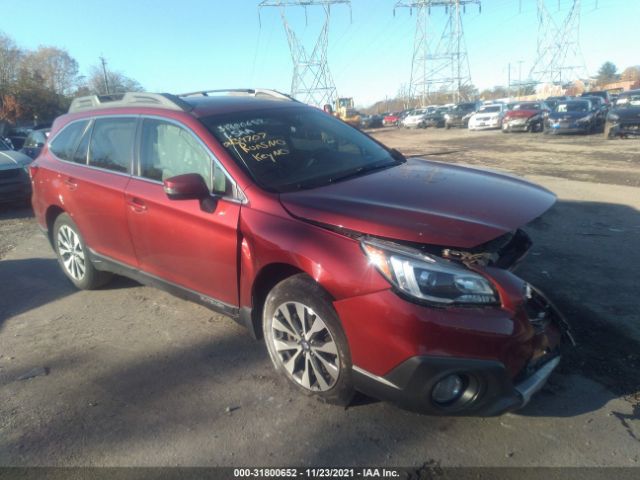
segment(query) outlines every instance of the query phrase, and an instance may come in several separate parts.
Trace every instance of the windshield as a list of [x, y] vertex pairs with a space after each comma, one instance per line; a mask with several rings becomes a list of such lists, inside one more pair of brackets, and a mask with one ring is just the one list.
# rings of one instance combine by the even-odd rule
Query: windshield
[[555, 107], [555, 112], [561, 113], [568, 112], [588, 112], [590, 108], [590, 103], [587, 101], [574, 101], [570, 102], [561, 102]]
[[490, 113], [499, 112], [501, 111], [501, 107], [497, 105], [492, 105], [494, 106], [484, 106], [479, 109], [479, 112], [482, 113]]
[[465, 104], [460, 104], [455, 106], [453, 110], [457, 111], [458, 112], [467, 112], [475, 110], [476, 105], [472, 103], [469, 103]]
[[390, 152], [366, 135], [325, 113], [307, 108], [280, 108], [275, 109], [210, 116], [202, 119], [204, 123], [231, 156], [245, 169], [260, 186], [269, 190], [281, 192], [317, 187], [370, 171], [398, 164], [401, 160], [393, 157]]
[[640, 107], [640, 91], [639, 93], [622, 96], [616, 101], [616, 108], [636, 108]]

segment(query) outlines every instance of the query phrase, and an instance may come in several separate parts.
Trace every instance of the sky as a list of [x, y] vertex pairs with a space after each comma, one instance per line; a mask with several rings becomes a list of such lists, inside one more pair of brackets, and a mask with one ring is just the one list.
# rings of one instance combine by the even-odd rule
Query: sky
[[[206, 89], [264, 87], [290, 92], [293, 66], [278, 8], [263, 8], [258, 15], [258, 0], [16, 0], [0, 0], [0, 30], [23, 48], [34, 49], [41, 45], [51, 45], [66, 49], [79, 62], [81, 74], [86, 74], [103, 54], [109, 67], [137, 80], [148, 91], [179, 93]], [[336, 4], [331, 10], [328, 57], [330, 67], [339, 95], [353, 97], [358, 106], [367, 106], [378, 100], [395, 97], [401, 85], [409, 82], [415, 30], [416, 15], [405, 8], [394, 9], [397, 0], [351, 0], [351, 7]], [[475, 5], [467, 7], [463, 22], [472, 82], [481, 89], [506, 84], [511, 62], [511, 79], [525, 78], [535, 59], [537, 31], [536, 0], [483, 0], [481, 13]], [[604, 61], [612, 61], [621, 70], [628, 66], [640, 64], [637, 29], [640, 25], [640, 0], [582, 0], [581, 45], [588, 73], [594, 75]], [[310, 50], [322, 24], [321, 7], [308, 7], [306, 22], [303, 8], [287, 8], [287, 18], [306, 48]], [[550, 12], [559, 18], [567, 13], [571, 0], [546, 0]], [[433, 8], [431, 20], [438, 37], [444, 21], [444, 11]]]

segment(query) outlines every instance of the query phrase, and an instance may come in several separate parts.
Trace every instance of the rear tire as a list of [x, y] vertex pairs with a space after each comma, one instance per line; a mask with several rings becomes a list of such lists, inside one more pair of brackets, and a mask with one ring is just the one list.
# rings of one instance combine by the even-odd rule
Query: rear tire
[[76, 225], [68, 214], [64, 213], [58, 216], [54, 222], [52, 239], [58, 261], [63, 271], [69, 280], [78, 288], [84, 290], [89, 290], [97, 288], [107, 283], [112, 277], [112, 273], [96, 270], [91, 261], [89, 255], [88, 249]]
[[275, 286], [267, 296], [263, 311], [263, 329], [266, 346], [275, 369], [300, 391], [309, 396], [314, 396], [327, 403], [345, 406], [349, 404], [354, 394], [351, 358], [347, 340], [338, 317], [333, 308], [330, 296], [315, 282], [305, 274], [298, 274], [284, 280]]

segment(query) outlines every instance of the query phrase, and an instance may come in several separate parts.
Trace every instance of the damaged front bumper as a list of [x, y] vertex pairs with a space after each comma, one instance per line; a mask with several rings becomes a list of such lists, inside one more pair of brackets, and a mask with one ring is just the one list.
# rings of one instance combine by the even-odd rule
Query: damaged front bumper
[[619, 122], [617, 123], [609, 123], [609, 137], [612, 138], [619, 136], [621, 137], [632, 136], [640, 136], [640, 122]]

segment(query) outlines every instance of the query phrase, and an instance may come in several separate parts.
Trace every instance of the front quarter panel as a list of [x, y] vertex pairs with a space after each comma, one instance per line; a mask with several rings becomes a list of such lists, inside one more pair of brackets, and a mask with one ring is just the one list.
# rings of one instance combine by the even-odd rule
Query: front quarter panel
[[262, 269], [272, 264], [286, 264], [305, 272], [321, 285], [336, 300], [391, 288], [388, 282], [370, 265], [357, 240], [348, 237], [291, 217], [277, 202], [269, 202], [269, 207], [261, 209], [248, 207], [243, 208], [240, 224], [242, 239], [241, 259], [242, 269], [240, 296], [240, 306], [251, 306], [251, 297], [253, 281]]

